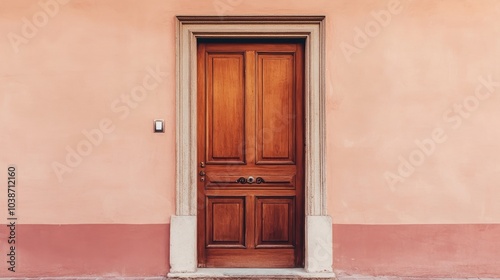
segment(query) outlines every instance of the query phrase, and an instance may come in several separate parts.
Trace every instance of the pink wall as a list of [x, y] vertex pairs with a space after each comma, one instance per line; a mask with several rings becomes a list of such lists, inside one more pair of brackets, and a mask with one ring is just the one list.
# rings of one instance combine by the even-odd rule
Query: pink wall
[[[496, 1], [451, 1], [401, 1], [402, 13], [393, 16], [391, 22], [358, 53], [352, 55], [350, 64], [345, 58], [339, 46], [342, 42], [352, 43], [356, 27], [365, 27], [374, 19], [370, 12], [383, 8], [388, 1], [377, 1], [363, 7], [352, 4], [344, 10], [338, 9], [329, 18], [328, 75], [328, 159], [331, 212], [336, 223], [387, 224], [411, 224], [498, 223], [500, 219], [500, 205], [494, 202], [500, 193], [496, 180], [500, 166], [495, 154], [499, 147], [500, 131], [496, 129], [499, 113], [497, 109], [500, 102], [500, 68], [495, 58], [500, 55], [500, 23], [497, 19], [500, 14], [500, 3]], [[416, 141], [421, 142], [432, 137], [436, 129], [438, 141], [428, 145], [429, 153], [422, 158]], [[490, 91], [483, 84], [480, 77], [498, 82]], [[389, 184], [385, 178], [386, 171], [401, 177], [393, 180], [399, 183]], [[409, 161], [412, 167], [397, 171], [403, 160]], [[455, 106], [463, 106], [463, 117]], [[480, 97], [475, 97], [477, 89]]]
[[[347, 272], [402, 274], [407, 263], [391, 270], [391, 263], [380, 264], [388, 269], [368, 270], [381, 259], [367, 251], [378, 241], [365, 239], [354, 249], [342, 235], [335, 239], [335, 232], [360, 231], [354, 225], [378, 225], [390, 232], [394, 226], [417, 225], [477, 225], [476, 230], [458, 231], [463, 238], [480, 236], [482, 224], [494, 226], [500, 222], [500, 190], [497, 186], [499, 139], [500, 73], [497, 59], [500, 55], [500, 2], [492, 0], [400, 0], [270, 1], [258, 0], [169, 1], [96, 0], [9, 0], [0, 3], [0, 78], [0, 167], [12, 163], [18, 166], [19, 195], [18, 223], [28, 225], [143, 225], [147, 227], [168, 224], [174, 210], [175, 160], [175, 15], [246, 15], [289, 14], [326, 15], [327, 157], [328, 206], [335, 223], [334, 232], [336, 268]], [[439, 247], [442, 237], [449, 233], [433, 229], [423, 235], [430, 251], [420, 250], [422, 259], [431, 258], [433, 251], [451, 264], [441, 269], [422, 264], [432, 274], [443, 275], [471, 261], [450, 256], [449, 246], [460, 244], [460, 238], [452, 239], [448, 247]], [[500, 272], [488, 268], [490, 252], [477, 252], [472, 272], [500, 276]], [[125, 261], [93, 274], [115, 273], [122, 275], [148, 274], [123, 270]], [[86, 272], [63, 267], [47, 268], [48, 275], [80, 275]], [[152, 134], [152, 121], [156, 118], [166, 119], [166, 134]], [[161, 274], [168, 270], [166, 266], [152, 268], [149, 274]], [[400, 238], [412, 242], [407, 230], [401, 230]], [[6, 221], [7, 211], [0, 211], [0, 221]], [[103, 234], [113, 236], [117, 231], [104, 229]], [[400, 251], [396, 245], [392, 250], [396, 259]], [[0, 181], [6, 182], [6, 173], [1, 171]], [[354, 255], [366, 261], [349, 260]], [[6, 193], [2, 192], [0, 200], [6, 201]]]

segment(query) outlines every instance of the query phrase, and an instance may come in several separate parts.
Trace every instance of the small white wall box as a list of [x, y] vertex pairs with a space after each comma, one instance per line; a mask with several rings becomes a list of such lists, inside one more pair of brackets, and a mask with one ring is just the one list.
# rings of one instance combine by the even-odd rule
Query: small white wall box
[[154, 132], [157, 133], [164, 133], [164, 120], [162, 119], [157, 119], [155, 120], [154, 121]]

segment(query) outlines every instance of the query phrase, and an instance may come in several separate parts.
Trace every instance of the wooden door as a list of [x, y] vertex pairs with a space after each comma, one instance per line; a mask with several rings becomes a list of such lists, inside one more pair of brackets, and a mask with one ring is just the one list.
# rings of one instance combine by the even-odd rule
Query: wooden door
[[284, 42], [264, 43], [198, 42], [198, 98], [198, 187], [198, 262], [200, 267], [303, 267], [304, 237], [304, 133], [303, 74], [304, 47], [301, 42]]

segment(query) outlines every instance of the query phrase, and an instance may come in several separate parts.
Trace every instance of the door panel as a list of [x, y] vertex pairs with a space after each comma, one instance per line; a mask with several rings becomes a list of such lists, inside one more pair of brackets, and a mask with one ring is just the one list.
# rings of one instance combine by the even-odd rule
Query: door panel
[[245, 197], [233, 197], [229, 198], [217, 197], [207, 197], [207, 213], [206, 220], [208, 221], [206, 229], [207, 241], [207, 247], [244, 248], [245, 219], [244, 217], [245, 203]]
[[244, 144], [245, 140], [245, 136], [244, 123], [245, 119], [244, 76], [243, 53], [231, 54], [215, 54], [209, 53], [207, 56], [207, 109], [207, 115], [209, 131], [208, 132], [206, 145], [207, 149], [207, 163], [243, 163], [245, 158]]
[[303, 44], [298, 42], [278, 43], [241, 43], [199, 42], [198, 47], [198, 97], [198, 127], [197, 131], [199, 168], [198, 173], [198, 267], [303, 267], [304, 212], [303, 161], [304, 140], [303, 117]]
[[262, 54], [257, 54], [258, 63], [257, 82], [258, 80], [257, 97], [257, 153], [256, 164], [262, 164], [271, 163], [294, 164], [294, 141], [295, 137], [294, 122], [295, 110], [294, 77], [294, 59], [293, 54], [274, 54], [270, 53]]
[[265, 197], [256, 197], [256, 207], [256, 229], [257, 235], [256, 248], [266, 248], [293, 247], [295, 242], [294, 233], [294, 210], [295, 206], [294, 197], [283, 198]]

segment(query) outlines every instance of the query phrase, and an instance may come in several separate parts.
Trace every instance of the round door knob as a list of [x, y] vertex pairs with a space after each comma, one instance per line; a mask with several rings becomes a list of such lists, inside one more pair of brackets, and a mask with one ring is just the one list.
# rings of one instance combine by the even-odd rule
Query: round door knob
[[241, 177], [237, 179], [236, 182], [243, 184], [245, 184], [247, 182], [245, 178], [243, 177]]

